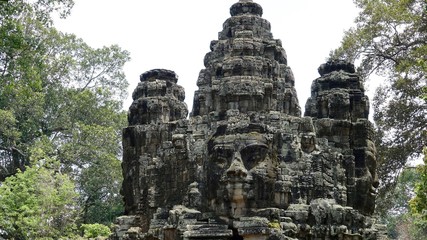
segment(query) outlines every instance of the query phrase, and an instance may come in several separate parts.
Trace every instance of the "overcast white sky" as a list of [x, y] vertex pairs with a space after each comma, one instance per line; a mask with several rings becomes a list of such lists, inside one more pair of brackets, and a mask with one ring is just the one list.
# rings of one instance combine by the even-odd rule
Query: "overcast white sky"
[[[199, 72], [203, 67], [203, 59], [205, 54], [210, 51], [209, 47], [211, 40], [216, 40], [225, 20], [230, 17], [229, 9], [237, 0], [95, 0], [76, 0], [71, 16], [64, 20], [58, 20], [55, 24], [58, 29], [64, 32], [73, 33], [82, 38], [93, 47], [101, 47], [106, 45], [117, 44], [131, 53], [131, 61], [126, 64], [124, 69], [130, 85], [129, 90], [129, 97], [124, 106], [127, 110], [131, 102], [131, 95], [139, 80], [139, 75], [144, 72], [156, 68], [163, 68], [175, 71], [179, 77], [178, 83], [186, 89], [186, 102], [191, 112], [193, 95], [196, 88], [196, 82]], [[263, 7], [264, 12], [263, 17], [271, 23], [274, 38], [281, 39], [288, 56], [288, 65], [292, 68], [296, 81], [296, 87], [301, 107], [303, 111], [306, 100], [310, 94], [311, 81], [318, 77], [317, 69], [320, 64], [324, 62], [330, 51], [339, 45], [344, 31], [351, 27], [358, 11], [352, 0], [254, 0]]]

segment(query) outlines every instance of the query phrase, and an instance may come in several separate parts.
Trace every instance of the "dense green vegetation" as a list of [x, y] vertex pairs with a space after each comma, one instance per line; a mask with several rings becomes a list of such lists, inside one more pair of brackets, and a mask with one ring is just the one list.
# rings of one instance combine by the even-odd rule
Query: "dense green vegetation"
[[21, 239], [45, 237], [54, 238], [79, 233], [78, 227], [82, 224], [99, 223], [109, 225], [122, 210], [122, 202], [119, 193], [121, 182], [120, 156], [121, 152], [121, 129], [126, 125], [126, 116], [122, 106], [128, 84], [123, 73], [123, 66], [129, 59], [129, 53], [116, 45], [95, 49], [89, 46], [82, 40], [71, 34], [64, 34], [53, 27], [52, 14], [59, 14], [63, 17], [67, 16], [73, 4], [73, 0], [40, 0], [34, 1], [13, 0], [0, 2], [0, 202], [0, 229], [7, 231], [7, 236]]
[[28, 166], [24, 172], [19, 172], [13, 176], [7, 178], [2, 184], [0, 188], [0, 227], [9, 234], [6, 236], [13, 239], [32, 239], [49, 238], [56, 239], [60, 237], [71, 237], [76, 228], [77, 212], [77, 204], [76, 200], [78, 196], [75, 190], [75, 185], [66, 174], [61, 174], [58, 162], [47, 156], [43, 148], [36, 145], [32, 150], [31, 166]]
[[425, 157], [424, 158], [424, 164], [417, 167], [417, 172], [419, 175], [419, 180], [415, 182], [415, 197], [410, 200], [409, 204], [410, 204], [412, 220], [413, 220], [414, 228], [415, 229], [414, 234], [419, 240], [427, 235], [427, 146], [424, 152]]
[[[355, 4], [361, 9], [354, 28], [349, 29], [345, 34], [340, 47], [331, 53], [331, 58], [338, 58], [360, 62], [359, 70], [367, 80], [386, 79], [375, 92], [373, 101], [374, 113], [374, 119], [377, 129], [377, 145], [381, 186], [377, 209], [378, 213], [384, 216], [397, 206], [401, 207], [397, 214], [408, 216], [409, 210], [408, 202], [413, 194], [403, 199], [398, 193], [402, 191], [402, 184], [410, 188], [414, 194], [414, 181], [420, 181], [416, 186], [416, 197], [411, 206], [415, 207], [412, 212], [418, 215], [410, 214], [411, 222], [417, 222], [407, 236], [416, 239], [416, 232], [427, 228], [425, 215], [427, 199], [423, 198], [422, 188], [424, 190], [426, 175], [421, 172], [419, 178], [411, 177], [409, 182], [407, 178], [408, 171], [405, 169], [411, 161], [421, 158], [423, 149], [427, 144], [427, 104], [426, 99], [422, 97], [427, 88], [427, 2], [423, 0], [354, 0]], [[424, 228], [413, 229], [418, 226], [424, 226]], [[423, 219], [419, 214], [424, 212]]]

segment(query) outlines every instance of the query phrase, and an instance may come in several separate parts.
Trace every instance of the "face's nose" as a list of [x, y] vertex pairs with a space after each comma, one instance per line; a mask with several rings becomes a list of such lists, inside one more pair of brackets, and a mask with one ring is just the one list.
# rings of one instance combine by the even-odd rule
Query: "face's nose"
[[375, 172], [374, 171], [373, 182], [372, 184], [374, 188], [378, 188], [380, 183], [379, 184], [379, 179], [377, 173]]
[[248, 172], [244, 166], [241, 156], [239, 152], [235, 152], [237, 153], [234, 153], [232, 162], [230, 166], [226, 171], [226, 173], [229, 178], [233, 178], [237, 177], [240, 178], [244, 178], [247, 176]]

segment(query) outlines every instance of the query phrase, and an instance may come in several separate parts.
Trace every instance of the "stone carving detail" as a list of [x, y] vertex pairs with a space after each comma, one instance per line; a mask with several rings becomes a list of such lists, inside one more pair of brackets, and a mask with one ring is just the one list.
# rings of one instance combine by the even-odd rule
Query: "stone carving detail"
[[173, 71], [158, 69], [144, 73], [133, 95], [134, 101], [129, 110], [129, 126], [123, 130], [123, 171], [124, 179], [122, 191], [125, 202], [125, 216], [119, 218], [112, 239], [159, 239], [163, 240], [198, 239], [385, 239], [383, 226], [375, 224], [373, 214], [377, 186], [375, 148], [371, 123], [367, 120], [369, 109], [368, 99], [364, 94], [363, 84], [353, 65], [342, 61], [330, 61], [319, 68], [320, 77], [313, 81], [311, 96], [306, 105], [305, 116], [302, 117], [294, 85], [295, 81], [280, 40], [274, 39], [270, 31], [270, 23], [262, 17], [262, 7], [250, 0], [241, 0], [230, 8], [231, 17], [226, 20], [217, 40], [211, 42], [211, 51], [204, 57], [205, 69], [201, 70], [197, 81], [198, 89], [195, 93], [193, 109], [188, 120], [183, 88], [177, 85], [177, 76]]

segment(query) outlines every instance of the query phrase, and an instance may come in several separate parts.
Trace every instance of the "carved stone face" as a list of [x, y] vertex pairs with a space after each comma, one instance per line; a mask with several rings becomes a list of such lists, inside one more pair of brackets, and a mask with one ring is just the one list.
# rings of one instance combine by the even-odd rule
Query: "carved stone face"
[[256, 132], [247, 133], [227, 134], [212, 137], [208, 145], [209, 156], [207, 166], [207, 181], [208, 199], [210, 208], [222, 217], [233, 218], [237, 218], [241, 216], [246, 216], [257, 209], [268, 206], [273, 197], [273, 185], [276, 178], [275, 169], [276, 164], [272, 161], [270, 145], [267, 140], [267, 134], [263, 134]]
[[378, 174], [377, 176], [376, 167], [377, 162], [376, 159], [376, 149], [374, 144], [371, 140], [367, 140], [367, 146], [364, 152], [363, 156], [365, 167], [357, 171], [360, 175], [357, 181], [358, 185], [357, 191], [363, 194], [359, 194], [358, 198], [360, 206], [358, 207], [364, 212], [370, 213], [374, 212], [375, 206], [374, 202], [376, 197], [376, 191], [379, 185]]

